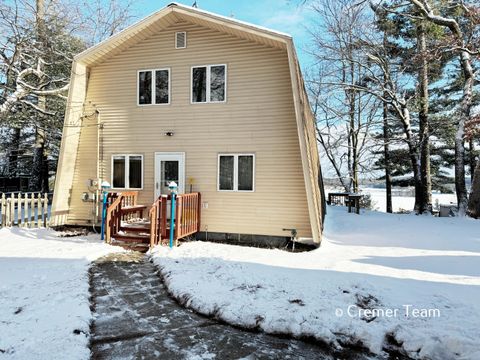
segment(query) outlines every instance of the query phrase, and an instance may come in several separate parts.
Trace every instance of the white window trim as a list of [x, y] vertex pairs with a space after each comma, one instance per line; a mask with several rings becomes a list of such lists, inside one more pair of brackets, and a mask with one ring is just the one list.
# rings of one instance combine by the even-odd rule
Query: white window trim
[[[175, 32], [175, 49], [185, 49], [187, 46], [187, 32], [183, 31], [184, 32]], [[184, 35], [185, 42], [185, 46], [183, 47], [177, 47], [177, 42], [178, 44], [177, 38], [179, 33], [183, 33]]]
[[[147, 69], [142, 69], [137, 71], [137, 89], [136, 94], [137, 102], [137, 106], [143, 107], [144, 106], [163, 106], [170, 105], [171, 101], [171, 68], [167, 68]], [[155, 71], [161, 71], [168, 70], [168, 103], [155, 104], [156, 92], [155, 80], [156, 76]], [[140, 104], [139, 93], [139, 77], [141, 72], [152, 72], [151, 86], [152, 88], [152, 103], [148, 104]]]
[[[111, 182], [113, 190], [126, 190], [130, 189], [135, 190], [143, 190], [144, 182], [144, 158], [143, 154], [113, 154], [111, 157]], [[130, 172], [129, 163], [129, 157], [135, 157], [133, 156], [141, 157], [141, 188], [133, 188], [129, 187], [129, 170]], [[125, 188], [113, 187], [114, 181], [114, 157], [125, 157], [125, 180], [124, 178]]]
[[[206, 104], [213, 103], [211, 104], [220, 103], [227, 103], [227, 87], [228, 69], [227, 64], [213, 64], [211, 65], [196, 65], [191, 67], [190, 91], [190, 104]], [[211, 83], [210, 79], [211, 75], [211, 67], [215, 66], [225, 66], [225, 95], [223, 101], [210, 101], [211, 95]], [[193, 102], [193, 68], [200, 68], [205, 66], [207, 71], [206, 76], [207, 80], [206, 89], [206, 102]]]
[[[217, 161], [217, 192], [233, 192], [250, 193], [255, 192], [255, 188], [256, 164], [256, 158], [254, 153], [219, 153]], [[252, 190], [238, 190], [238, 156], [251, 156], [253, 157]], [[234, 156], [234, 179], [233, 190], [226, 190], [220, 189], [220, 156]]]

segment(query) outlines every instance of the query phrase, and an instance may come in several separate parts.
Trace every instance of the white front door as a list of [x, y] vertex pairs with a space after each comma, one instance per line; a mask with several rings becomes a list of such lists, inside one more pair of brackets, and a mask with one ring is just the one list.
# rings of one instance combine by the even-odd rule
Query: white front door
[[176, 182], [178, 186], [178, 193], [183, 194], [185, 190], [185, 153], [177, 153], [155, 152], [155, 199], [162, 195], [167, 195], [171, 193], [167, 185], [172, 181]]

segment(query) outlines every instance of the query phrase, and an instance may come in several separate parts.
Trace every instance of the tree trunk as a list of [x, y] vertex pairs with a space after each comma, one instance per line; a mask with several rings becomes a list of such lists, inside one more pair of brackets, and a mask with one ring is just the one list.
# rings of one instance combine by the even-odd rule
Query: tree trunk
[[389, 137], [388, 116], [388, 106], [385, 101], [383, 104], [383, 130], [384, 150], [385, 172], [386, 197], [386, 213], [393, 213], [392, 198], [392, 182], [390, 160], [389, 147], [390, 135]]
[[470, 179], [472, 184], [473, 182], [474, 174], [476, 166], [476, 162], [475, 160], [476, 156], [475, 151], [475, 145], [473, 140], [472, 137], [469, 141], [469, 159], [470, 175]]
[[455, 137], [455, 185], [458, 204], [458, 216], [465, 216], [466, 214], [468, 202], [467, 201], [467, 190], [465, 180], [465, 123], [469, 118], [472, 99], [473, 86], [474, 78], [470, 54], [465, 51], [461, 51], [461, 64], [465, 79], [457, 129]]
[[21, 128], [17, 127], [14, 127], [11, 142], [9, 146], [10, 155], [8, 161], [8, 175], [11, 177], [18, 177], [18, 160], [20, 145], [21, 132]]
[[409, 155], [412, 167], [414, 181], [415, 195], [415, 204], [414, 209], [416, 213], [419, 213], [421, 199], [422, 197], [422, 187], [420, 167], [420, 160], [417, 151], [417, 147], [414, 143], [413, 137], [413, 133], [411, 127], [411, 120], [409, 111], [406, 103], [401, 104], [401, 109], [402, 113], [404, 130], [406, 137], [407, 144], [409, 152]]
[[426, 56], [427, 49], [425, 29], [423, 23], [419, 22], [417, 26], [417, 51], [421, 60], [421, 64], [419, 68], [418, 78], [419, 84], [419, 95], [420, 107], [419, 111], [420, 149], [420, 160], [421, 188], [418, 206], [418, 212], [421, 213], [432, 210], [431, 184], [431, 177], [429, 129], [429, 125], [428, 114], [429, 110], [428, 73], [428, 64]]
[[468, 205], [468, 215], [474, 218], [480, 218], [480, 157], [478, 158], [474, 173], [473, 178], [470, 195]]
[[458, 216], [465, 216], [467, 208], [467, 191], [465, 181], [465, 125], [470, 116], [470, 112], [474, 78], [474, 74], [471, 61], [471, 57], [468, 51], [464, 50], [466, 47], [464, 35], [459, 23], [453, 18], [447, 18], [437, 14], [434, 14], [428, 1], [424, 0], [410, 0], [424, 16], [424, 18], [438, 25], [449, 28], [454, 36], [459, 47], [461, 49], [459, 53], [461, 66], [464, 77], [464, 85], [455, 138], [455, 184], [458, 206]]
[[33, 163], [32, 174], [30, 182], [30, 191], [38, 192], [42, 191], [44, 174], [44, 139], [42, 135], [43, 131], [42, 131], [37, 127], [35, 138], [35, 143], [33, 151]]
[[[35, 140], [34, 150], [33, 151], [33, 165], [31, 182], [30, 183], [31, 191], [42, 191], [44, 187], [44, 176], [45, 170], [44, 166], [45, 152], [45, 138], [46, 134], [42, 126], [43, 118], [42, 120], [43, 114], [37, 113]], [[43, 50], [45, 47], [45, 9], [44, 0], [36, 0], [36, 13], [37, 39], [40, 45], [41, 54], [43, 54]], [[37, 106], [44, 111], [46, 108], [46, 98], [43, 96], [38, 96], [38, 101]]]

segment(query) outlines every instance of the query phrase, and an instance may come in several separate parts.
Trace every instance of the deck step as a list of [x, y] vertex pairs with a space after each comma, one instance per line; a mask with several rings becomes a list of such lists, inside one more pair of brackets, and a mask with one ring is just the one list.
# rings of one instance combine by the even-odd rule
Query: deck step
[[121, 225], [120, 230], [126, 232], [131, 232], [150, 233], [150, 226], [134, 225], [130, 225], [132, 226], [122, 226]]
[[125, 234], [119, 234], [117, 233], [112, 236], [113, 240], [120, 241], [129, 243], [144, 244], [149, 244], [150, 240], [150, 235], [145, 235]]
[[147, 206], [145, 205], [133, 205], [135, 206], [130, 206], [122, 207], [120, 211], [121, 214], [126, 214], [133, 213], [145, 210], [147, 209]]

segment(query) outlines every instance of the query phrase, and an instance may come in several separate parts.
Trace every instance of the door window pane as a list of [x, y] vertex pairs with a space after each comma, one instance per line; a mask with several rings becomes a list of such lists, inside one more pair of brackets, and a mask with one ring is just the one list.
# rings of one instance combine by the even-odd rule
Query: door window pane
[[178, 185], [179, 183], [179, 162], [175, 160], [176, 161], [162, 161], [162, 178], [164, 185], [168, 188], [169, 183], [173, 181]]
[[154, 73], [156, 74], [155, 79], [155, 104], [169, 104], [169, 70], [158, 70]]
[[219, 167], [219, 190], [234, 190], [234, 156], [220, 156]]
[[207, 74], [207, 67], [197, 67], [192, 69], [192, 102], [206, 102], [206, 96], [207, 86], [206, 88], [207, 80], [206, 82]]
[[220, 102], [225, 100], [225, 66], [211, 66], [210, 87], [210, 101], [215, 102], [221, 101]]
[[116, 156], [113, 160], [113, 187], [116, 188], [125, 188], [125, 157], [123, 156]]
[[140, 156], [129, 156], [129, 188], [141, 188], [142, 186], [142, 157]]
[[143, 71], [139, 73], [138, 79], [139, 83], [139, 87], [138, 85], [139, 92], [138, 97], [139, 95], [139, 104], [151, 104], [152, 102], [152, 72], [150, 71]]
[[238, 190], [249, 191], [253, 191], [253, 156], [238, 156]]

